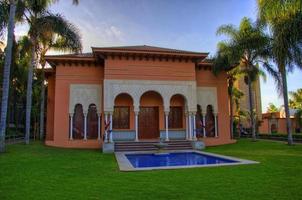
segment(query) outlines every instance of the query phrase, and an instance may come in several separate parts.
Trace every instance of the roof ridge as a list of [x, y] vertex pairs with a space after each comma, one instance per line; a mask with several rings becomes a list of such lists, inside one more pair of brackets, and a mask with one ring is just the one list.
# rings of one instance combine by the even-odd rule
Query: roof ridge
[[[164, 52], [164, 51], [168, 52], [185, 53], [196, 53], [200, 54], [201, 53], [205, 53], [203, 52], [192, 51], [179, 49], [171, 48], [161, 47], [157, 46], [145, 45], [135, 45], [133, 46], [120, 46], [102, 47], [92, 47], [92, 49], [105, 49], [128, 50], [148, 51], [160, 51]], [[209, 53], [207, 52], [206, 52], [207, 54]]]

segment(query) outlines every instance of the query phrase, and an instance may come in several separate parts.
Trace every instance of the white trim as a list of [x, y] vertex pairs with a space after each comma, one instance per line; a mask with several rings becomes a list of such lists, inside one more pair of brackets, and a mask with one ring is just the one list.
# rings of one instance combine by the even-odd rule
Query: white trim
[[72, 113], [76, 104], [80, 104], [83, 106], [83, 110], [84, 112], [88, 112], [89, 105], [91, 104], [95, 104], [97, 108], [97, 111], [100, 112], [102, 103], [101, 101], [102, 97], [101, 93], [102, 89], [102, 85], [100, 84], [70, 84], [69, 99], [69, 113]]
[[109, 112], [113, 111], [114, 105], [114, 100], [116, 96], [122, 93], [127, 93], [132, 97], [135, 109], [139, 108], [140, 98], [145, 92], [149, 91], [153, 91], [158, 92], [161, 96], [163, 100], [164, 106], [164, 111], [169, 111], [170, 104], [170, 100], [173, 95], [178, 94], [182, 95], [185, 99], [188, 105], [188, 111], [197, 111], [196, 104], [196, 81], [162, 81], [140, 80], [112, 80], [104, 79], [104, 110]]
[[70, 118], [70, 131], [69, 129], [70, 133], [69, 138], [71, 140], [73, 140], [73, 113], [71, 113], [69, 114]]

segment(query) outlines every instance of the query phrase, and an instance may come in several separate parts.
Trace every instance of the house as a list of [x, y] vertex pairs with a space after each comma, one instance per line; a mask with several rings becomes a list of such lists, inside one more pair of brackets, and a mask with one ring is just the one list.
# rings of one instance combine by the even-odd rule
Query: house
[[143, 45], [142, 46], [106, 47], [92, 47], [92, 53], [47, 56], [46, 59], [52, 68], [46, 72], [48, 84], [46, 144], [52, 146], [75, 148], [100, 148], [104, 142], [160, 140], [202, 140], [207, 146], [233, 143], [230, 137], [230, 126], [229, 107], [226, 71], [216, 76], [211, 71], [212, 65], [206, 61], [208, 53], [186, 51], [180, 50]]
[[[285, 110], [283, 106], [279, 112], [265, 113], [262, 114], [262, 120], [261, 124], [259, 128], [259, 132], [265, 134], [271, 134], [276, 133], [285, 134], [287, 133], [286, 126], [286, 119]], [[290, 109], [290, 111], [291, 131], [293, 133], [301, 133], [301, 129], [300, 125], [295, 116], [298, 110], [296, 109]]]

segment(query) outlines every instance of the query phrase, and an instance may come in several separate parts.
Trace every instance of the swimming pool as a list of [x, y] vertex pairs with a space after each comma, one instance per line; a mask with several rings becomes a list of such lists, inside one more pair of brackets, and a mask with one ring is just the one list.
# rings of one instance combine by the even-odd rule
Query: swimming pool
[[126, 154], [127, 159], [128, 159], [134, 168], [152, 167], [173, 166], [199, 165], [217, 164], [224, 163], [231, 163], [238, 162], [240, 161], [236, 161], [222, 158], [208, 155], [204, 155], [199, 153], [193, 152], [177, 152], [179, 153], [157, 154]]
[[228, 165], [249, 164], [258, 163], [254, 161], [240, 159], [206, 152], [194, 151], [189, 151], [167, 152], [163, 154], [156, 154], [156, 152], [119, 152], [115, 154], [121, 171], [133, 171], [142, 170], [165, 169], [187, 168], [198, 167], [208, 167]]

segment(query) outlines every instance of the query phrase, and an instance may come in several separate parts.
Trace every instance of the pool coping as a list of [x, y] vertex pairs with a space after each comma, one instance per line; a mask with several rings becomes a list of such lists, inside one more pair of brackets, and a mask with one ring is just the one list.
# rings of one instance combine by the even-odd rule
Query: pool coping
[[173, 150], [169, 151], [164, 151], [168, 153], [188, 152], [192, 152], [204, 155], [214, 156], [220, 158], [236, 161], [238, 162], [234, 163], [221, 163], [217, 164], [199, 165], [178, 166], [168, 166], [154, 167], [134, 168], [131, 163], [126, 156], [126, 154], [144, 154], [157, 153], [157, 151], [142, 151], [122, 152], [115, 152], [115, 157], [117, 161], [120, 171], [140, 171], [157, 170], [178, 169], [192, 168], [211, 167], [225, 166], [238, 165], [255, 164], [259, 164], [259, 162], [250, 160], [242, 159], [230, 156], [226, 156], [218, 154], [201, 151], [195, 150]]

